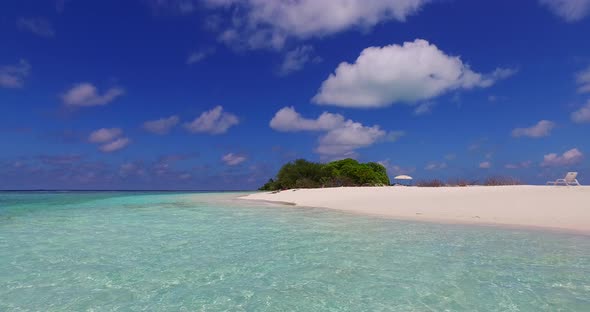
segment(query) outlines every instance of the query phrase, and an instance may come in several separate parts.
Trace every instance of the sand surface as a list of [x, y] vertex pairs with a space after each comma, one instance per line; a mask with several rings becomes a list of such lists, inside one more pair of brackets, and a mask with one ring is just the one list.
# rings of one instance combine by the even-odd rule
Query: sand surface
[[288, 190], [277, 193], [263, 192], [248, 195], [240, 198], [251, 200], [259, 200], [289, 203], [300, 206], [327, 208], [357, 213], [386, 216], [394, 218], [446, 223], [461, 223], [543, 228], [568, 231], [590, 235], [590, 187], [522, 186], [420, 188], [395, 186], [393, 187], [353, 187]]

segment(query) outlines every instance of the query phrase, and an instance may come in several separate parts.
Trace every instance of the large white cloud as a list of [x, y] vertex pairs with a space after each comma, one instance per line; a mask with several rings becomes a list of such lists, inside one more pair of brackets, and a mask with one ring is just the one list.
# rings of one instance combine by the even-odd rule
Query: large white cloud
[[539, 138], [549, 136], [551, 132], [556, 126], [554, 122], [546, 120], [541, 120], [536, 124], [530, 127], [524, 128], [517, 128], [512, 131], [512, 137], [524, 137]]
[[568, 166], [578, 164], [583, 158], [583, 153], [579, 150], [576, 147], [565, 152], [561, 156], [556, 153], [552, 153], [544, 155], [544, 159], [540, 166], [548, 167], [551, 166]]
[[197, 118], [190, 123], [185, 124], [185, 128], [189, 131], [193, 133], [198, 133], [221, 134], [225, 133], [233, 126], [237, 125], [239, 121], [238, 117], [233, 114], [223, 111], [223, 106], [218, 106], [208, 111], [204, 112]]
[[169, 133], [172, 128], [178, 124], [180, 120], [178, 116], [174, 115], [169, 117], [151, 121], [144, 122], [143, 127], [146, 131], [162, 135]]
[[304, 118], [291, 107], [285, 107], [278, 111], [272, 119], [269, 126], [277, 131], [288, 132], [309, 131], [324, 132], [319, 138], [315, 152], [325, 157], [330, 157], [334, 158], [339, 157], [354, 156], [357, 149], [370, 146], [379, 141], [388, 139], [395, 140], [404, 133], [398, 132], [392, 132], [388, 133], [380, 128], [378, 125], [372, 126], [366, 126], [360, 123], [345, 119], [342, 115], [325, 112], [315, 119]]
[[[327, 1], [305, 0], [204, 0], [210, 8], [220, 8], [232, 11], [233, 17], [228, 25], [225, 24], [219, 40], [233, 46], [237, 45], [246, 48], [267, 48], [280, 49], [289, 37], [304, 39], [315, 37], [320, 37], [348, 30], [352, 28], [369, 29], [379, 23], [390, 20], [405, 21], [407, 17], [419, 11], [429, 0], [333, 0]], [[168, 1], [177, 4], [179, 1]]]
[[587, 16], [590, 11], [590, 0], [539, 0], [540, 3], [545, 6], [549, 9], [555, 14], [569, 22], [573, 22], [578, 21], [582, 19]]
[[579, 123], [590, 123], [590, 100], [589, 100], [586, 105], [582, 106], [580, 109], [575, 111], [571, 114], [571, 118], [574, 122]]
[[482, 74], [474, 71], [458, 57], [448, 55], [426, 40], [418, 39], [412, 42], [406, 42], [402, 45], [395, 44], [382, 47], [369, 47], [364, 50], [353, 64], [343, 62], [336, 69], [323, 83], [317, 95], [312, 99], [314, 103], [347, 107], [371, 108], [388, 106], [398, 102], [415, 103], [419, 101], [428, 100], [450, 91], [461, 89], [484, 88], [493, 85], [498, 79], [502, 79], [514, 74], [515, 70], [500, 68], [488, 74]]
[[99, 106], [108, 104], [120, 96], [124, 94], [124, 89], [117, 87], [113, 87], [107, 90], [102, 94], [100, 94], [95, 86], [91, 83], [83, 82], [75, 85], [61, 95], [62, 100], [65, 105], [72, 107], [82, 107]]
[[0, 66], [0, 87], [9, 88], [19, 88], [23, 87], [24, 83], [24, 79], [29, 75], [31, 67], [29, 63], [25, 60], [21, 60], [17, 65]]

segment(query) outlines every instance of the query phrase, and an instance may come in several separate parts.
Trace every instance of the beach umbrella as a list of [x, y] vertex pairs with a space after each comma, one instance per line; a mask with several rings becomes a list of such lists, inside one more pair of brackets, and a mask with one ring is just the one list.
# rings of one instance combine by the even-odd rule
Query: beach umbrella
[[407, 182], [407, 185], [409, 185], [411, 180], [414, 179], [410, 176], [406, 175], [399, 175], [395, 177], [394, 176], [394, 180], [405, 181]]

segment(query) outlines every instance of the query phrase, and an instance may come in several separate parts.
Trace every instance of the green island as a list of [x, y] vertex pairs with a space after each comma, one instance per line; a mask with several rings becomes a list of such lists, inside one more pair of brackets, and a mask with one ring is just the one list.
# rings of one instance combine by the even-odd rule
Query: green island
[[275, 178], [270, 180], [259, 189], [263, 191], [271, 191], [298, 188], [315, 188], [328, 187], [351, 186], [377, 186], [390, 185], [390, 181], [385, 167], [379, 163], [373, 162], [361, 163], [353, 159], [348, 158], [327, 163], [323, 163], [311, 162], [304, 159], [299, 159], [288, 163], [282, 166]]

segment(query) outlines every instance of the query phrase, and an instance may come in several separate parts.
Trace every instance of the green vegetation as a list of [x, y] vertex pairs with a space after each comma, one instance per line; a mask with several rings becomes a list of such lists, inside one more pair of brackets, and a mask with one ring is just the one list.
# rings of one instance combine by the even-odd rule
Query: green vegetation
[[361, 163], [353, 159], [345, 159], [328, 163], [326, 164], [310, 162], [303, 159], [299, 159], [285, 164], [279, 171], [275, 179], [271, 179], [259, 190], [271, 191], [276, 190], [298, 188], [313, 188], [328, 187], [351, 186], [376, 186], [389, 185], [390, 183], [385, 167], [375, 162]]

